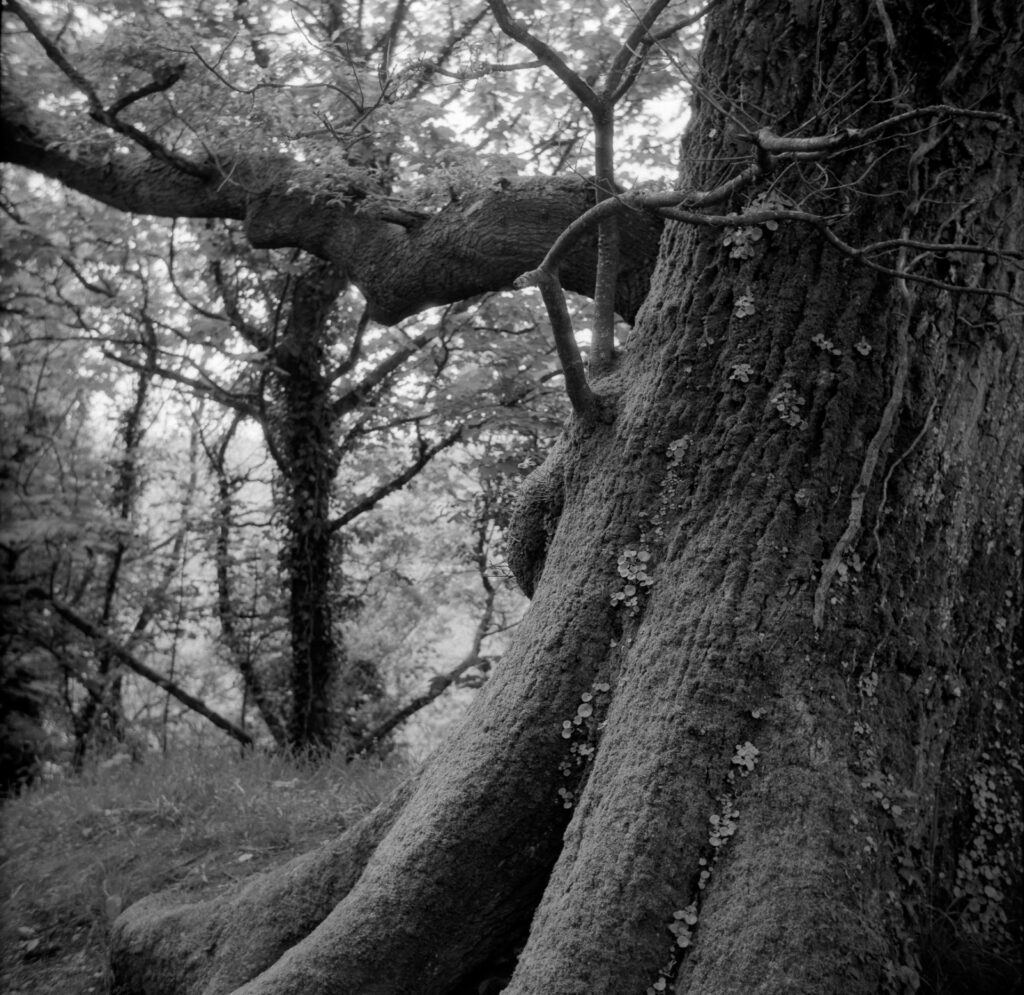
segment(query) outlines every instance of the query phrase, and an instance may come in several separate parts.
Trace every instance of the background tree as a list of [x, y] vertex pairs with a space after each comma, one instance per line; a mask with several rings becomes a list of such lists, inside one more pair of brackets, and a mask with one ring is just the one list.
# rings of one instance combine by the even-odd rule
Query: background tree
[[[32, 230], [7, 202], [12, 220], [4, 298], [5, 357], [4, 546], [6, 561], [4, 600], [10, 638], [4, 656], [56, 688], [68, 715], [77, 763], [93, 745], [120, 746], [127, 736], [125, 706], [121, 692], [125, 658], [170, 636], [170, 589], [182, 571], [189, 514], [196, 492], [196, 466], [188, 451], [176, 450], [173, 474], [160, 479], [167, 466], [153, 459], [151, 430], [167, 398], [154, 397], [156, 343], [151, 322], [138, 335], [138, 372], [125, 377], [112, 369], [100, 349], [125, 334], [121, 317], [135, 330], [138, 311], [120, 312], [115, 282], [128, 286], [127, 298], [148, 287], [146, 272], [155, 262], [142, 241], [134, 243], [135, 261], [127, 263], [124, 233], [115, 239], [93, 215], [90, 238], [78, 242], [74, 225]], [[159, 525], [141, 529], [154, 488], [166, 502]], [[88, 632], [118, 632], [118, 645], [96, 641]], [[107, 270], [78, 262], [96, 253], [103, 257]]]
[[[40, 112], [12, 111], [8, 157], [124, 209], [243, 216], [251, 241], [302, 245], [352, 276], [377, 319], [396, 320], [422, 306], [504, 285], [526, 271], [545, 293], [577, 417], [524, 489], [511, 525], [510, 562], [534, 599], [527, 622], [459, 732], [390, 800], [334, 842], [229, 896], [191, 904], [155, 897], [126, 912], [117, 926], [113, 964], [123, 992], [453, 992], [477, 990], [514, 959], [507, 992], [875, 992], [1019, 983], [1020, 767], [1022, 364], [1020, 321], [1021, 12], [1012, 4], [825, 3], [811, 7], [770, 0], [754, 4], [720, 3], [709, 17], [678, 189], [607, 198], [590, 211], [586, 184], [535, 178], [473, 193], [424, 218], [409, 218], [362, 186], [329, 208], [315, 202], [317, 171], [298, 157], [270, 177], [255, 143], [228, 163], [124, 131], [118, 100], [89, 99], [99, 120], [147, 149], [74, 165], [47, 142]], [[618, 314], [638, 322], [611, 371], [588, 384], [560, 288], [593, 289], [597, 250], [571, 238], [614, 212], [619, 222]], [[617, 64], [606, 38], [577, 73], [570, 48], [540, 58], [579, 89]], [[658, 5], [620, 57], [626, 65], [652, 48]], [[652, 277], [653, 238], [668, 222]]]
[[[112, 395], [128, 409], [116, 437], [130, 433], [130, 458], [114, 457], [110, 487], [116, 500], [96, 495], [96, 514], [112, 535], [103, 547], [60, 503], [48, 526], [58, 539], [77, 532], [78, 543], [59, 547], [65, 561], [56, 584], [52, 556], [29, 562], [48, 540], [39, 522], [52, 495], [37, 464], [12, 458], [12, 499], [19, 521], [2, 537], [13, 556], [9, 605], [21, 605], [24, 642], [10, 652], [19, 660], [42, 640], [68, 664], [61, 627], [68, 624], [78, 633], [105, 632], [124, 650], [160, 655], [158, 670], [176, 667], [182, 639], [207, 631], [213, 603], [198, 582], [211, 558], [216, 577], [216, 613], [226, 650], [274, 740], [300, 750], [316, 745], [308, 723], [288, 737], [296, 676], [313, 674], [337, 687], [321, 692], [320, 748], [335, 734], [350, 746], [393, 708], [382, 693], [387, 677], [370, 658], [344, 666], [342, 623], [355, 621], [332, 608], [346, 604], [340, 555], [346, 530], [456, 441], [479, 439], [487, 452], [495, 447], [479, 432], [501, 412], [509, 418], [502, 439], [537, 449], [560, 414], [556, 393], [542, 384], [551, 361], [537, 327], [500, 301], [434, 322], [424, 331], [394, 333], [368, 328], [351, 300], [335, 302], [337, 287], [328, 287], [326, 307], [310, 306], [319, 283], [314, 264], [312, 292], [303, 261], [236, 248], [228, 262], [217, 261], [232, 235], [202, 227], [194, 233], [138, 223], [133, 237], [105, 237], [91, 212], [71, 204], [55, 246], [51, 207], [30, 204], [31, 192], [13, 183], [9, 193], [24, 206], [9, 205], [19, 269], [8, 283], [7, 318], [12, 354], [24, 368], [25, 391], [12, 391], [11, 445], [25, 447], [32, 439], [33, 406], [66, 396], [78, 398], [77, 429], [60, 416], [44, 445], [65, 480], [79, 434], [93, 437]], [[97, 659], [78, 660], [70, 673], [84, 677], [101, 698], [65, 695], [76, 718], [76, 758], [81, 761], [107, 708], [117, 715], [115, 747], [125, 734], [119, 691], [127, 657], [102, 644]], [[178, 417], [193, 439], [187, 467], [165, 466], [162, 437], [140, 445], [146, 430], [165, 432]], [[95, 378], [88, 363], [72, 374], [53, 360], [84, 348], [101, 365], [115, 358], [128, 372]], [[264, 537], [248, 550], [248, 581], [233, 561], [242, 516], [264, 522]], [[182, 515], [168, 535], [168, 484], [177, 476], [185, 482]], [[200, 442], [215, 477], [216, 494], [197, 493], [196, 449]], [[275, 472], [253, 463], [253, 439], [238, 428], [257, 425]], [[498, 315], [509, 327], [508, 345], [496, 341], [492, 323]], [[320, 625], [310, 626], [308, 607], [321, 604]], [[210, 529], [202, 509], [208, 500], [217, 506]], [[479, 373], [481, 353], [493, 364], [487, 374]], [[456, 592], [433, 585], [442, 602]], [[172, 583], [189, 598], [170, 597]], [[39, 600], [24, 602], [26, 586]], [[61, 610], [50, 611], [46, 591]]]

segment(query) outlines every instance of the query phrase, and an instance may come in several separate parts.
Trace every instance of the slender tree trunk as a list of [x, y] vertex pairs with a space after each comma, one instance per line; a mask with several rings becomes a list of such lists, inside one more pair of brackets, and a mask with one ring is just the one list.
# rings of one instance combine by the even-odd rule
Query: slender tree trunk
[[[114, 465], [114, 480], [110, 502], [111, 513], [120, 523], [124, 533], [113, 537], [113, 547], [103, 587], [99, 624], [103, 628], [109, 628], [114, 614], [124, 560], [129, 548], [126, 534], [130, 529], [140, 488], [141, 467], [140, 448], [145, 432], [144, 418], [154, 375], [156, 342], [152, 329], [142, 322], [146, 366], [137, 377], [134, 399], [122, 417], [120, 436], [123, 452]], [[121, 675], [112, 672], [116, 665], [116, 659], [102, 650], [97, 659], [97, 669], [104, 687], [102, 704], [91, 694], [72, 720], [76, 740], [71, 763], [77, 770], [81, 767], [102, 723], [106, 721], [106, 733], [116, 741], [124, 737], [124, 723]]]
[[[393, 804], [369, 820], [381, 841], [354, 854], [342, 897], [304, 937], [248, 930], [250, 909], [270, 916], [255, 890], [199, 907], [125, 914], [115, 928], [114, 973], [125, 992], [259, 995], [454, 995], [477, 990], [505, 955], [519, 953], [506, 995], [615, 995], [670, 990], [690, 995], [967, 990], [960, 969], [980, 992], [1010, 990], [1019, 937], [1020, 849], [1024, 346], [1019, 307], [1002, 298], [895, 279], [837, 254], [814, 229], [779, 228], [739, 254], [717, 231], [671, 225], [636, 329], [616, 370], [595, 385], [613, 414], [590, 429], [575, 423], [522, 498], [510, 560], [535, 594], [528, 619], [464, 724]], [[816, 118], [815, 132], [867, 126], [908, 106], [959, 105], [1020, 115], [1021, 12], [1012, 4], [952, 4], [922, 12], [908, 2], [795, 4], [768, 1], [720, 6], [709, 28], [683, 184], [706, 189], [725, 177], [746, 146], [737, 132], [769, 123], [780, 134]], [[843, 214], [839, 235], [858, 244], [901, 236], [987, 245], [992, 256], [962, 253], [944, 274], [921, 247], [897, 258], [928, 279], [1020, 295], [998, 250], [1020, 250], [1024, 203], [1020, 129], [929, 115], [833, 162], [831, 175], [792, 160], [770, 188], [775, 197]], [[309, 879], [283, 871], [261, 885], [300, 904]]]
[[217, 512], [214, 554], [217, 590], [217, 613], [221, 628], [221, 635], [233, 665], [241, 675], [246, 699], [251, 695], [260, 716], [277, 746], [284, 747], [287, 742], [286, 726], [281, 714], [257, 668], [253, 650], [239, 629], [237, 603], [232, 567], [231, 540], [235, 486], [228, 474], [226, 460], [228, 447], [240, 420], [235, 418], [216, 446], [207, 450], [209, 462], [215, 476], [217, 488]]

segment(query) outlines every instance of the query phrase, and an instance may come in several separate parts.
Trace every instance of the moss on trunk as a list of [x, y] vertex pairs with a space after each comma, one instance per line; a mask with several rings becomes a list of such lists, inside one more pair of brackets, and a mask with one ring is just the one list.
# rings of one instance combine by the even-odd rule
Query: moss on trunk
[[[1009, 897], [1019, 885], [1021, 565], [1024, 363], [1019, 313], [1004, 299], [900, 281], [836, 254], [813, 229], [764, 230], [756, 241], [670, 226], [647, 301], [617, 369], [594, 387], [615, 401], [615, 421], [570, 429], [558, 450], [561, 512], [549, 543], [545, 515], [521, 516], [546, 534], [516, 537], [522, 576], [537, 584], [528, 621], [462, 727], [421, 772], [353, 886], [319, 925], [271, 966], [254, 959], [243, 993], [457, 993], [527, 934], [507, 995], [608, 995], [674, 988], [678, 993], [901, 992], [952, 974], [980, 948], [990, 951], [984, 971], [1009, 978], [1020, 924]], [[910, 2], [798, 5], [781, 2], [720, 6], [709, 30], [683, 182], [706, 188], [727, 174], [741, 124], [824, 131], [873, 124], [903, 107], [953, 103], [1019, 114], [1021, 85], [1005, 40], [1021, 37], [1019, 10], [988, 4], [975, 31], [968, 3], [920, 12]], [[937, 114], [831, 161], [828, 174], [793, 159], [760, 193], [843, 216], [838, 233], [859, 244], [910, 234], [1019, 249], [1022, 220], [1021, 133]], [[129, 909], [119, 926], [115, 962], [126, 992], [231, 992], [205, 969], [159, 990], [127, 981], [167, 938], [167, 928]], [[961, 254], [954, 277], [965, 285], [1014, 293], [1013, 275], [993, 257]], [[912, 272], [948, 283], [948, 262], [924, 254]], [[934, 940], [953, 921], [959, 946]], [[235, 921], [225, 898], [217, 920]]]

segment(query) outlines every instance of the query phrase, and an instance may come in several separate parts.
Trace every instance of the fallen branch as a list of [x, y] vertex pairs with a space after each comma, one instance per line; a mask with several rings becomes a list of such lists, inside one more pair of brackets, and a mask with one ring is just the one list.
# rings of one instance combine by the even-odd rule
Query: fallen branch
[[250, 734], [208, 707], [204, 702], [185, 691], [177, 684], [148, 667], [99, 628], [80, 615], [69, 606], [57, 600], [47, 599], [60, 617], [101, 646], [122, 663], [135, 673], [161, 688], [192, 711], [200, 715], [244, 745], [253, 745], [253, 738]]

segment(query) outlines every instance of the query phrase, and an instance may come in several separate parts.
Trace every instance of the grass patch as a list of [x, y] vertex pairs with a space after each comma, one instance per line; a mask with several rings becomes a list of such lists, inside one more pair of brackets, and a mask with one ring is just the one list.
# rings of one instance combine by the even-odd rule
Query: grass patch
[[109, 926], [122, 909], [149, 893], [171, 887], [198, 893], [221, 889], [330, 839], [382, 800], [405, 775], [402, 766], [367, 760], [346, 765], [341, 759], [311, 764], [277, 756], [206, 750], [155, 756], [142, 763], [90, 770], [77, 777], [34, 787], [0, 807], [2, 846], [0, 853], [0, 989], [10, 995], [100, 995], [108, 991], [107, 954]]

